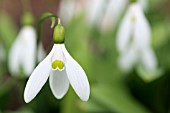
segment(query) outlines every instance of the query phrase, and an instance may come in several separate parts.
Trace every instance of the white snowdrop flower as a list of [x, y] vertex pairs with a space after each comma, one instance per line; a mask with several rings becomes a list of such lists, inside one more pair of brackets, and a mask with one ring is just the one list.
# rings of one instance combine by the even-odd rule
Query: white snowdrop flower
[[8, 62], [9, 70], [12, 75], [16, 75], [20, 73], [20, 69], [22, 68], [26, 75], [30, 75], [33, 70], [35, 66], [36, 52], [36, 32], [34, 28], [30, 26], [24, 26], [19, 33], [14, 43], [11, 48], [9, 53]]
[[144, 68], [148, 71], [153, 71], [156, 69], [157, 65], [157, 61], [153, 51], [151, 47], [150, 46], [151, 32], [149, 24], [147, 20], [144, 15], [143, 11], [141, 7], [142, 6], [137, 3], [135, 3], [130, 5], [128, 10], [122, 22], [118, 31], [117, 40], [116, 45], [117, 43], [117, 48], [120, 53], [119, 64], [121, 69], [125, 71], [125, 72], [130, 71], [135, 64], [138, 63], [142, 64]]
[[31, 75], [26, 85], [24, 93], [24, 99], [26, 103], [30, 102], [38, 93], [46, 82], [49, 77], [49, 79], [50, 87], [54, 96], [58, 99], [61, 99], [66, 93], [69, 87], [70, 83], [76, 93], [83, 101], [87, 101], [89, 97], [90, 92], [90, 88], [88, 80], [84, 71], [80, 65], [72, 58], [65, 47], [64, 42], [64, 27], [62, 27], [60, 23], [55, 27], [54, 31], [53, 38], [55, 44], [54, 45], [51, 51], [48, 55], [35, 69]]
[[105, 13], [102, 20], [101, 27], [102, 30], [100, 31], [107, 31], [111, 29], [116, 23], [122, 13], [125, 8], [126, 4], [127, 6], [128, 0], [110, 0], [107, 4], [106, 12]]

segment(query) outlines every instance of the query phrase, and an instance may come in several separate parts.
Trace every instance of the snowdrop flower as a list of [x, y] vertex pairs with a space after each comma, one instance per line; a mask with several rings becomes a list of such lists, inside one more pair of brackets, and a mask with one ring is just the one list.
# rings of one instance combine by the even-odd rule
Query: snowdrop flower
[[154, 53], [151, 47], [150, 46], [151, 32], [149, 24], [147, 20], [144, 15], [142, 7], [138, 3], [134, 3], [130, 5], [128, 10], [122, 22], [118, 31], [117, 40], [117, 48], [120, 53], [119, 64], [120, 68], [125, 72], [127, 72], [131, 70], [135, 64], [139, 63], [140, 64], [141, 64], [146, 71], [152, 71], [156, 70], [157, 66], [157, 61]]
[[15, 41], [10, 50], [9, 55], [8, 61], [9, 70], [12, 75], [16, 75], [20, 73], [20, 68], [22, 68], [26, 75], [30, 75], [33, 70], [35, 66], [36, 52], [36, 33], [35, 29], [31, 26], [24, 26], [19, 33]]
[[50, 87], [54, 96], [58, 99], [61, 99], [66, 93], [69, 87], [70, 83], [76, 93], [83, 101], [87, 101], [89, 97], [90, 91], [89, 83], [85, 73], [81, 66], [72, 58], [65, 47], [64, 42], [64, 28], [60, 23], [55, 27], [54, 31], [53, 38], [55, 44], [54, 45], [51, 51], [47, 56], [35, 69], [32, 73], [26, 85], [24, 93], [24, 99], [26, 103], [30, 102], [38, 93], [46, 82], [49, 77], [49, 79]]

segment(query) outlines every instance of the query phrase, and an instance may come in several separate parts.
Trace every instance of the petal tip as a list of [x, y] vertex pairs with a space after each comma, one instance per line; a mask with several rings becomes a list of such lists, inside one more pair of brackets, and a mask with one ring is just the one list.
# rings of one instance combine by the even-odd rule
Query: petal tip
[[25, 103], [29, 103], [31, 100], [31, 98], [30, 100], [25, 92], [24, 93], [24, 99]]
[[81, 100], [85, 102], [87, 102], [89, 99], [89, 95], [87, 95], [83, 97], [80, 97]]

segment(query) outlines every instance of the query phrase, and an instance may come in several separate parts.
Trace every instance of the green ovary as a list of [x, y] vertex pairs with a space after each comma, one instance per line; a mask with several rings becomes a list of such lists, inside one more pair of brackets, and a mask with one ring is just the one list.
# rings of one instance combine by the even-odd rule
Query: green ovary
[[64, 63], [60, 60], [56, 60], [52, 62], [52, 67], [53, 69], [57, 69], [57, 66], [61, 71], [64, 67]]

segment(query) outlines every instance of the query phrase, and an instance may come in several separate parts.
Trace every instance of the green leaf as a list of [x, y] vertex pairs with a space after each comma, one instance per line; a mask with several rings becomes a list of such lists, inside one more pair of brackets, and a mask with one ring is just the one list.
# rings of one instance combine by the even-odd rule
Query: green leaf
[[6, 111], [3, 113], [36, 113], [34, 112], [29, 108], [22, 108], [16, 111]]
[[6, 13], [0, 12], [0, 37], [2, 40], [4, 44], [6, 49], [8, 50], [12, 44], [14, 40], [17, 35], [17, 30], [16, 26], [13, 21]]
[[109, 112], [107, 108], [102, 106], [102, 105], [97, 102], [99, 101], [93, 101], [95, 100], [91, 99], [87, 102], [89, 103], [82, 102], [80, 103], [82, 107], [83, 105], [84, 110], [89, 112], [92, 113], [100, 113], [101, 112], [102, 113]]
[[93, 87], [91, 95], [102, 104], [107, 107], [107, 108], [113, 112], [120, 113], [150, 113], [150, 111], [149, 111], [143, 106], [133, 98], [132, 97], [128, 92], [127, 90], [126, 92], [125, 86], [124, 86], [120, 84], [115, 85], [117, 84], [113, 85], [115, 86], [106, 85], [102, 84], [104, 85], [99, 84], [101, 85], [98, 85], [94, 87]]

